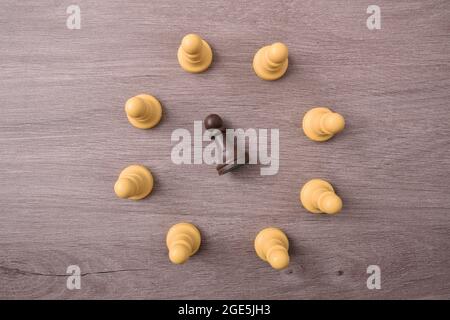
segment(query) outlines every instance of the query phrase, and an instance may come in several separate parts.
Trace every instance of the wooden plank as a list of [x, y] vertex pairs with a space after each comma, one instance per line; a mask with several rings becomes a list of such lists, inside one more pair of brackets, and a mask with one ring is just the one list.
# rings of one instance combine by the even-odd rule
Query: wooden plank
[[[366, 26], [366, 1], [289, 1], [275, 6], [269, 1], [247, 1], [238, 5], [221, 1], [127, 1], [77, 1], [82, 13], [82, 30], [66, 29], [66, 3], [5, 0], [0, 7], [0, 98], [3, 103], [0, 124], [0, 299], [41, 298], [237, 298], [260, 299], [339, 298], [450, 298], [450, 228], [448, 187], [450, 181], [449, 100], [450, 76], [449, 1], [377, 1], [382, 11], [382, 30], [370, 31]], [[276, 176], [260, 176], [258, 168], [252, 166], [219, 178], [209, 165], [174, 165], [170, 159], [172, 130], [179, 128], [193, 129], [193, 123], [216, 111], [235, 127], [280, 129], [280, 170]], [[332, 181], [344, 202], [344, 212], [332, 217], [308, 214], [298, 203], [298, 190], [308, 179], [318, 176]], [[291, 242], [291, 267], [281, 272], [275, 271], [255, 256], [252, 243], [258, 230], [271, 225], [284, 228]], [[348, 124], [344, 132], [329, 142], [318, 144], [308, 140], [299, 129], [303, 114], [315, 105], [330, 106], [344, 115]], [[200, 252], [182, 267], [169, 264], [164, 239], [169, 226], [180, 221], [191, 221], [200, 227], [204, 241]], [[122, 167], [135, 163], [146, 164], [156, 177], [156, 187], [150, 198], [137, 202], [118, 200], [111, 189]], [[196, 31], [207, 39], [214, 49], [214, 64], [206, 73], [195, 75], [184, 73], [176, 61], [176, 51], [183, 34]], [[289, 72], [278, 82], [265, 82], [256, 78], [251, 67], [252, 56], [260, 46], [281, 40], [289, 46]], [[143, 91], [157, 96], [164, 106], [164, 117], [159, 126], [146, 132], [129, 126], [122, 108], [126, 99]], [[66, 288], [66, 267], [72, 264], [81, 266], [83, 289], [71, 291]], [[366, 267], [375, 264], [382, 268], [382, 290], [367, 290]]]

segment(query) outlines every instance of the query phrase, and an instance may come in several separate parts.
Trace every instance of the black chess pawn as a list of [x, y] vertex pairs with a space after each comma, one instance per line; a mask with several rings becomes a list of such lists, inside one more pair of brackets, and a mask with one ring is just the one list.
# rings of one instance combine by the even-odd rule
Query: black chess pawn
[[[238, 152], [237, 145], [237, 140], [235, 136], [227, 138], [226, 129], [224, 123], [222, 119], [219, 115], [215, 114], [209, 114], [204, 120], [204, 125], [207, 130], [213, 129], [217, 129], [221, 134], [223, 141], [222, 145], [223, 149], [222, 156], [222, 163], [217, 165], [216, 169], [219, 175], [222, 175], [236, 169], [244, 164], [249, 164], [249, 156], [247, 150], [244, 150], [244, 159], [238, 159], [239, 155], [242, 158], [241, 152]], [[234, 155], [232, 159], [228, 159], [227, 154], [227, 149], [226, 147], [227, 143], [230, 143], [229, 139], [233, 139], [234, 145]], [[217, 131], [211, 137], [213, 140], [220, 135]]]

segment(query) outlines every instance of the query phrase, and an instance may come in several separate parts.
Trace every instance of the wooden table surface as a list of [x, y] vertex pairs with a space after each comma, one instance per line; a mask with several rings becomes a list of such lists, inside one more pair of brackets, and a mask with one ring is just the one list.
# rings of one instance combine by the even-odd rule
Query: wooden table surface
[[[450, 298], [450, 34], [450, 2], [446, 0], [359, 1], [315, 0], [277, 2], [256, 0], [242, 2], [138, 0], [124, 1], [28, 1], [1, 0], [0, 9], [0, 298], [44, 298], [48, 299], [113, 298], [192, 299], [208, 298], [279, 299], [356, 298]], [[221, 177], [208, 165], [175, 165], [171, 160], [171, 132], [179, 127], [193, 131], [193, 120], [201, 120], [209, 113], [219, 113], [234, 127], [280, 129], [280, 169], [276, 176], [261, 176], [255, 165]], [[337, 216], [307, 214], [298, 201], [298, 191], [305, 182], [317, 176], [331, 181], [344, 201], [344, 210]], [[284, 229], [290, 240], [291, 265], [286, 270], [275, 271], [254, 255], [253, 240], [259, 230], [270, 225]], [[183, 266], [169, 264], [164, 238], [170, 225], [187, 220], [199, 226], [204, 240], [200, 251]], [[299, 125], [306, 110], [318, 105], [331, 107], [345, 116], [347, 126], [343, 133], [325, 143], [314, 143], [305, 137]], [[116, 198], [112, 188], [122, 168], [138, 162], [150, 167], [155, 177], [155, 190], [147, 199], [135, 202]], [[266, 83], [255, 76], [250, 63], [257, 48], [280, 40], [289, 46], [289, 70], [282, 80]], [[176, 52], [183, 35], [192, 32], [200, 33], [213, 47], [215, 61], [207, 72], [195, 75], [184, 72], [177, 63]], [[122, 106], [129, 97], [144, 92], [156, 96], [164, 105], [164, 119], [152, 130], [137, 130], [128, 123]], [[72, 3], [81, 7], [81, 30], [68, 30], [66, 8]], [[381, 30], [368, 30], [366, 8], [373, 3], [381, 8]], [[381, 290], [369, 290], [366, 285], [368, 265], [378, 265], [381, 270]], [[82, 273], [80, 290], [67, 290], [67, 266], [78, 265]]]

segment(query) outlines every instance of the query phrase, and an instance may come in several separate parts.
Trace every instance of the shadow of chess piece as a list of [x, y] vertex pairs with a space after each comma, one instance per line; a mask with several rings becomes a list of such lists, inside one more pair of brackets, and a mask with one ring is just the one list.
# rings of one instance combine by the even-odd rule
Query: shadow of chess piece
[[[245, 164], [249, 164], [249, 156], [248, 151], [246, 146], [244, 146], [245, 150], [238, 150], [237, 143], [237, 137], [234, 135], [227, 137], [226, 129], [224, 123], [222, 119], [219, 115], [215, 114], [209, 114], [204, 120], [204, 125], [206, 130], [211, 130], [211, 139], [214, 140], [220, 137], [222, 140], [220, 145], [222, 150], [222, 162], [215, 167], [219, 175], [222, 175], [234, 170]], [[227, 150], [227, 145], [232, 142], [234, 146], [233, 151], [233, 156], [231, 156]]]

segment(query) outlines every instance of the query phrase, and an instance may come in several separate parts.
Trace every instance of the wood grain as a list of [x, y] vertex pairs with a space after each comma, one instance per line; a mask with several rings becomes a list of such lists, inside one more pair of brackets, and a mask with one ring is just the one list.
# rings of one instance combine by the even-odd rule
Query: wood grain
[[[0, 6], [0, 180], [0, 299], [152, 298], [157, 299], [243, 298], [248, 299], [387, 298], [450, 299], [450, 199], [449, 195], [450, 175], [450, 1], [377, 1], [382, 13], [382, 30], [371, 31], [366, 28], [366, 1], [311, 0], [278, 2], [257, 0], [236, 3], [220, 1], [97, 1], [77, 0], [82, 16], [82, 30], [66, 29], [67, 1], [23, 1], [3, 0]], [[170, 158], [172, 131], [177, 128], [193, 129], [193, 122], [215, 111], [237, 128], [280, 128], [280, 172], [274, 176], [260, 176], [257, 167], [247, 168], [220, 178], [209, 165], [174, 165]], [[298, 190], [308, 179], [318, 176], [330, 180], [344, 200], [344, 212], [334, 217], [308, 214], [298, 203]], [[256, 257], [251, 243], [259, 230], [271, 225], [285, 229], [291, 243], [291, 267], [281, 272], [274, 271]], [[169, 226], [180, 221], [191, 221], [200, 227], [204, 242], [198, 254], [182, 267], [169, 264], [164, 239]], [[299, 126], [304, 112], [316, 105], [330, 106], [344, 115], [348, 125], [343, 133], [326, 143], [314, 143], [304, 136]], [[122, 201], [113, 194], [113, 184], [122, 167], [139, 162], [152, 169], [157, 185], [150, 198], [137, 202]], [[176, 51], [182, 36], [189, 32], [201, 33], [214, 49], [214, 63], [206, 73], [195, 75], [184, 73], [176, 61]], [[254, 75], [250, 62], [259, 46], [282, 40], [289, 46], [289, 72], [277, 82], [264, 82]], [[158, 127], [147, 131], [137, 130], [128, 124], [122, 107], [127, 98], [143, 92], [157, 96], [164, 106], [164, 118]], [[66, 290], [66, 267], [72, 264], [81, 266], [82, 290]], [[382, 290], [367, 290], [366, 267], [373, 264], [382, 267]]]

